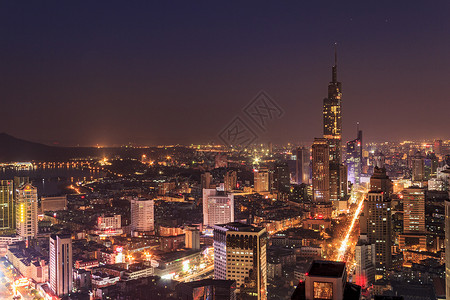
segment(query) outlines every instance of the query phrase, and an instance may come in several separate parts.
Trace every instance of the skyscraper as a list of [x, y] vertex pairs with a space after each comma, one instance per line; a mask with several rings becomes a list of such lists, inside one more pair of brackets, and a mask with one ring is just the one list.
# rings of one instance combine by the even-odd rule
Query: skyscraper
[[403, 234], [399, 235], [399, 246], [402, 250], [406, 249], [423, 251], [427, 251], [427, 241], [425, 219], [425, 189], [416, 186], [412, 186], [402, 191], [401, 195], [403, 203]]
[[417, 151], [412, 158], [412, 171], [411, 173], [413, 182], [417, 182], [424, 181], [425, 179], [425, 159], [419, 151]]
[[[450, 200], [445, 200], [445, 265], [446, 287], [446, 299], [450, 299]], [[449, 191], [449, 195], [450, 197], [450, 193]]]
[[224, 176], [224, 185], [225, 191], [232, 191], [236, 189], [237, 187], [237, 172], [233, 170], [228, 170]]
[[38, 231], [37, 204], [37, 188], [28, 183], [19, 187], [16, 192], [17, 193], [16, 202], [16, 231], [19, 236], [26, 238], [33, 238], [37, 235]]
[[214, 226], [214, 279], [235, 280], [238, 292], [245, 295], [254, 295], [254, 299], [263, 300], [267, 299], [267, 260], [266, 256], [267, 246], [267, 234], [265, 228], [258, 228], [251, 225], [247, 225], [236, 222]]
[[352, 182], [352, 184], [360, 184], [360, 179], [362, 171], [362, 131], [358, 129], [358, 134], [357, 138], [351, 141], [347, 142], [346, 157], [346, 163], [348, 170], [348, 181]]
[[6, 230], [15, 228], [14, 208], [14, 204], [13, 197], [14, 199], [13, 186], [13, 180], [0, 180], [0, 230]]
[[275, 165], [274, 176], [274, 187], [278, 194], [285, 194], [289, 193], [290, 189], [290, 176], [289, 169], [287, 163], [283, 162], [282, 162]]
[[375, 167], [374, 172], [370, 179], [370, 190], [373, 191], [384, 192], [386, 196], [390, 196], [393, 192], [393, 184], [389, 177], [387, 176], [385, 168], [381, 168]]
[[310, 184], [310, 152], [308, 148], [302, 147], [298, 147], [296, 150], [296, 176], [295, 180], [297, 184]]
[[254, 191], [257, 193], [261, 193], [268, 192], [269, 190], [269, 172], [267, 168], [260, 168], [254, 170]]
[[235, 221], [234, 220], [234, 195], [231, 193], [223, 191], [219, 191], [216, 189], [203, 189], [203, 220], [205, 225], [210, 226], [217, 224], [223, 224]]
[[354, 283], [361, 286], [362, 288], [366, 288], [375, 282], [375, 255], [376, 257], [375, 249], [375, 245], [370, 243], [366, 240], [360, 238], [357, 243], [355, 247], [355, 261], [356, 263], [354, 279]]
[[332, 80], [328, 86], [328, 97], [323, 100], [323, 131], [324, 137], [328, 140], [330, 148], [330, 163], [338, 165], [341, 161], [341, 144], [342, 122], [341, 109], [342, 87], [341, 83], [337, 81], [337, 53], [335, 47], [335, 62], [332, 68]]
[[329, 159], [329, 145], [326, 139], [316, 138], [312, 146], [312, 178], [313, 198], [314, 202], [323, 202], [327, 203], [330, 202], [330, 183], [329, 166], [330, 168]]
[[365, 200], [364, 211], [364, 215], [366, 223], [368, 243], [375, 245], [375, 268], [377, 276], [377, 279], [381, 278], [386, 275], [386, 271], [391, 267], [392, 257], [391, 249], [392, 241], [391, 237], [392, 233], [391, 216], [391, 201], [384, 192], [378, 191], [370, 191], [367, 195], [367, 199]]
[[149, 232], [154, 230], [154, 201], [149, 199], [143, 198], [133, 198], [130, 200], [131, 210], [131, 230], [134, 232]]
[[60, 297], [71, 293], [73, 285], [73, 274], [72, 267], [73, 269], [72, 254], [72, 244], [71, 235], [61, 235], [51, 234], [49, 241], [50, 242], [49, 249], [49, 277], [50, 287], [54, 294]]

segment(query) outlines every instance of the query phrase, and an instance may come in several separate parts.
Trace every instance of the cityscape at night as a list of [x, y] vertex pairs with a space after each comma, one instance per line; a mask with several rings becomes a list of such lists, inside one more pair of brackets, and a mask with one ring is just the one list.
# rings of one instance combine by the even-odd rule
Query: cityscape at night
[[450, 70], [450, 2], [444, 1], [319, 1], [315, 2], [235, 1], [47, 1], [0, 1], [1, 46], [0, 95], [3, 111], [0, 121], [0, 299], [53, 300], [105, 300], [450, 300], [450, 211], [450, 141], [448, 81]]

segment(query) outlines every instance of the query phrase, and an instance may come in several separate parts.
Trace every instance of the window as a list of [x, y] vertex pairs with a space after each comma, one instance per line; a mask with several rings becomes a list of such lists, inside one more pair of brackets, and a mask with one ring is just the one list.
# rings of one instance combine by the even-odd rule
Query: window
[[329, 300], [333, 299], [333, 284], [329, 282], [319, 282], [315, 281], [313, 285], [314, 291], [314, 299], [317, 300]]

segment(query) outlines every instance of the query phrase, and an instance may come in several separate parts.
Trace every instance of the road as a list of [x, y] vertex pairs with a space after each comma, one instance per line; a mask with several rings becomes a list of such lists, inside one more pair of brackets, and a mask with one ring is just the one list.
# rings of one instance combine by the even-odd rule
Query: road
[[176, 279], [178, 281], [183, 282], [187, 282], [193, 278], [201, 276], [205, 274], [214, 270], [214, 264], [212, 264], [212, 265], [205, 268], [200, 271], [193, 274]]
[[8, 276], [11, 271], [7, 271], [4, 265], [3, 261], [0, 261], [0, 299], [13, 299], [13, 297], [12, 288], [8, 289], [7, 285], [9, 284], [10, 285], [11, 284], [11, 280], [9, 276]]

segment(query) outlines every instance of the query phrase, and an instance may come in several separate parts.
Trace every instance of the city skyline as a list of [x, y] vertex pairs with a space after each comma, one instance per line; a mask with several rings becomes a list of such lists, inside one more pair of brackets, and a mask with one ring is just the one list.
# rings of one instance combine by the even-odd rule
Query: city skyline
[[[118, 145], [132, 143], [149, 145], [221, 142], [217, 137], [230, 120], [241, 113], [243, 104], [250, 102], [260, 90], [266, 91], [284, 111], [284, 115], [267, 126], [266, 131], [257, 131], [257, 142], [287, 143], [311, 141], [321, 133], [320, 117], [322, 100], [326, 95], [322, 85], [330, 80], [329, 69], [333, 62], [333, 44], [338, 43], [340, 81], [344, 82], [343, 113], [343, 142], [353, 139], [357, 121], [367, 141], [396, 141], [405, 139], [450, 138], [442, 124], [449, 106], [445, 93], [445, 80], [450, 64], [448, 56], [450, 45], [443, 29], [449, 27], [450, 22], [444, 13], [450, 4], [438, 1], [432, 4], [408, 3], [407, 8], [399, 3], [355, 4], [291, 4], [277, 5], [264, 2], [243, 4], [239, 7], [215, 4], [130, 4], [124, 8], [119, 2], [93, 3], [87, 10], [83, 4], [25, 5], [14, 3], [2, 3], [5, 46], [0, 49], [3, 60], [1, 79], [4, 84], [0, 94], [5, 103], [20, 111], [23, 120], [17, 124], [15, 114], [7, 114], [0, 122], [2, 131], [24, 139], [47, 144], [70, 145]], [[422, 112], [424, 102], [436, 108], [429, 113]]]

